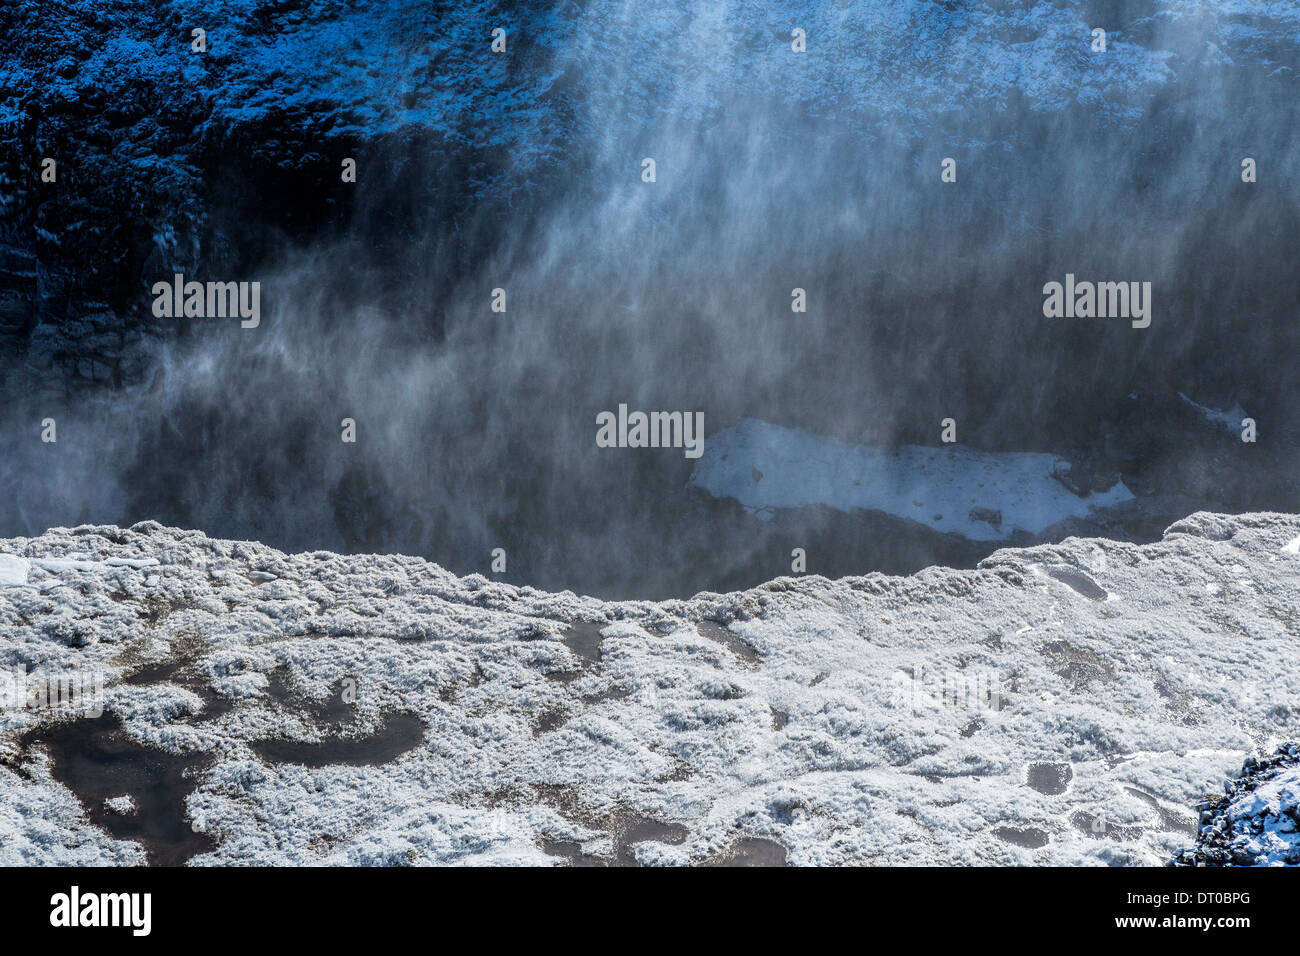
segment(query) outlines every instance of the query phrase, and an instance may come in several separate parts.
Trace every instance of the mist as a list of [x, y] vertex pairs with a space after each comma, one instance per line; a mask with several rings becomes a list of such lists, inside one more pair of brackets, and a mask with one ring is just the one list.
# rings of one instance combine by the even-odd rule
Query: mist
[[[861, 444], [938, 444], [942, 418], [955, 418], [963, 445], [1072, 455], [1107, 444], [1132, 395], [1188, 396], [1219, 409], [1240, 402], [1261, 424], [1261, 447], [1249, 463], [1215, 464], [1155, 417], [1126, 460], [1131, 471], [1236, 508], [1294, 508], [1297, 427], [1284, 414], [1294, 403], [1298, 253], [1295, 65], [1236, 63], [1221, 52], [1228, 17], [1147, 15], [1142, 4], [916, 3], [865, 5], [688, 4], [669, 11], [594, 2], [567, 18], [560, 38], [543, 46], [520, 29], [509, 66], [522, 98], [547, 76], [572, 129], [564, 149], [540, 142], [537, 153], [498, 148], [494, 116], [466, 116], [478, 171], [458, 179], [447, 142], [409, 133], [356, 147], [358, 183], [294, 195], [251, 221], [221, 208], [248, 209], [226, 179], [210, 198], [211, 248], [158, 255], [132, 280], [124, 309], [147, 315], [152, 283], [184, 271], [187, 279], [261, 282], [262, 324], [242, 330], [238, 319], [177, 319], [140, 382], [96, 390], [36, 388], [17, 370], [4, 379], [1, 531], [32, 536], [51, 526], [155, 520], [286, 549], [420, 553], [458, 573], [488, 573], [494, 548], [507, 552], [506, 581], [618, 597], [680, 596], [787, 574], [790, 546], [808, 547], [821, 573], [858, 573], [979, 560], [962, 542], [905, 551], [888, 538], [847, 543], [830, 512], [762, 530], [737, 506], [686, 487], [693, 463], [678, 449], [598, 449], [595, 416], [617, 407], [703, 413], [706, 437], [748, 416]], [[1045, 319], [1042, 287], [1070, 273], [1089, 280], [1152, 283], [1152, 326], [1138, 331], [1122, 320]], [[330, 201], [330, 209], [292, 225], [294, 207]], [[1089, 52], [1091, 27], [1109, 29], [1107, 53]], [[1259, 182], [1242, 183], [1241, 158], [1258, 160]], [[58, 443], [39, 441], [44, 418], [57, 420]], [[793, 27], [807, 30], [807, 53], [790, 50]], [[791, 312], [792, 290], [806, 291], [807, 312]], [[356, 421], [356, 443], [340, 441], [344, 418]], [[957, 182], [942, 182], [941, 163], [955, 158]], [[505, 290], [506, 312], [492, 312], [493, 289]]]

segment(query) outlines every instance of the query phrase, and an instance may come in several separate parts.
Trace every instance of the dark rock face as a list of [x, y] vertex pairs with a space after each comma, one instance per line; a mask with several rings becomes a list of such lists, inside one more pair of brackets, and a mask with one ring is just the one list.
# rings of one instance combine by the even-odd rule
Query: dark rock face
[[1224, 797], [1199, 804], [1200, 824], [1195, 847], [1179, 851], [1170, 866], [1212, 866], [1300, 865], [1300, 771], [1300, 744], [1289, 743], [1281, 746], [1272, 754], [1261, 759], [1247, 758], [1238, 777], [1224, 784]]
[[[736, 38], [719, 36], [718, 88], [692, 92], [699, 100], [676, 102], [662, 87], [693, 62], [664, 42], [683, 32], [709, 30], [688, 17], [620, 24], [613, 13], [569, 4], [286, 1], [263, 4], [70, 0], [52, 9], [20, 1], [0, 10], [0, 31], [14, 38], [8, 72], [0, 77], [0, 146], [10, 158], [0, 236], [0, 337], [7, 353], [26, 351], [40, 377], [117, 384], [138, 380], [146, 362], [127, 330], [151, 336], [175, 331], [144, 309], [149, 278], [175, 271], [215, 273], [253, 269], [291, 240], [316, 242], [340, 229], [396, 246], [434, 221], [465, 229], [470, 208], [535, 206], [550, 184], [581, 179], [601, 127], [637, 130], [674, 111], [702, 116], [719, 109], [731, 89], [779, 82], [778, 77], [743, 77], [776, 45], [788, 42], [786, 28], [741, 21]], [[1072, 102], [1062, 94], [1094, 83], [1085, 61], [1060, 57], [1057, 75], [1032, 85], [1010, 74], [978, 73], [954, 36], [975, 47], [1051, 36], [1007, 29], [1018, 17], [1032, 25], [1041, 4], [1023, 0], [989, 23], [924, 3], [915, 18], [862, 25], [899, 31], [924, 68], [912, 78], [881, 79], [830, 102], [818, 81], [868, 65], [881, 51], [836, 49], [807, 76], [786, 79], [772, 116], [815, 108], [832, 122], [819, 132], [825, 151], [863, 147], [841, 141], [846, 127], [906, 115], [944, 135], [988, 128], [988, 122], [952, 112], [944, 83], [960, 83], [964, 106], [1020, 115], [990, 132], [1006, 135], [976, 174], [987, 188], [991, 162], [1003, 177], [1041, 150], [1043, 110], [1066, 110], [1102, 134], [1143, 132], [1147, 178], [1172, 165], [1180, 133], [1160, 106], [1207, 65], [1183, 50], [1185, 25], [1168, 14], [1143, 18], [1128, 4], [1059, 4], [1061, 23], [1102, 21], [1139, 52], [1105, 88], [1127, 108], [1098, 116], [1089, 90]], [[1294, 99], [1286, 73], [1295, 51], [1266, 17], [1216, 37], [1261, 112]], [[117, 341], [100, 340], [76, 325], [87, 313], [112, 316], [122, 328]], [[485, 34], [494, 22], [510, 26], [511, 55], [483, 57]], [[648, 49], [641, 75], [601, 84], [611, 66]], [[339, 184], [341, 157], [356, 156], [365, 172], [354, 190]], [[57, 183], [43, 183], [38, 176], [45, 156], [57, 160]], [[1175, 80], [1148, 72], [1174, 50]], [[941, 200], [933, 233], [955, 225]], [[206, 29], [206, 52], [190, 49], [195, 28]], [[948, 66], [928, 55], [946, 43]], [[457, 253], [466, 268], [477, 245]]]
[[[452, 222], [503, 178], [503, 158], [526, 166], [551, 153], [565, 109], [557, 95], [543, 108], [514, 98], [515, 74], [536, 69], [526, 53], [507, 68], [476, 64], [475, 27], [489, 14], [507, 18], [511, 5], [476, 4], [443, 9], [436, 4], [294, 0], [269, 4], [160, 2], [145, 5], [120, 2], [12, 3], [0, 10], [0, 33], [15, 39], [0, 85], [0, 148], [10, 158], [0, 232], [0, 342], [6, 358], [25, 355], [32, 382], [123, 386], [140, 380], [149, 362], [142, 341], [183, 331], [175, 320], [156, 320], [148, 311], [150, 281], [173, 274], [237, 274], [258, 267], [287, 242], [322, 239], [349, 225], [356, 203], [341, 204], [340, 162], [345, 155], [368, 167], [360, 192], [371, 205], [362, 234], [390, 235], [413, 210]], [[191, 50], [194, 28], [206, 29], [206, 52]], [[44, 158], [56, 159], [54, 183], [41, 180]], [[386, 206], [395, 178], [406, 202]]]

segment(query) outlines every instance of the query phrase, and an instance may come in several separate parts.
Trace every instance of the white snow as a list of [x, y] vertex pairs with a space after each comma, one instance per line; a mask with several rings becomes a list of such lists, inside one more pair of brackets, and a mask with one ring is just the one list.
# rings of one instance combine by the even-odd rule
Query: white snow
[[19, 586], [26, 585], [30, 566], [27, 560], [19, 556], [8, 554], [0, 554], [0, 586]]
[[[846, 512], [856, 508], [877, 510], [979, 541], [1003, 540], [1019, 529], [1036, 534], [1067, 518], [1079, 518], [1134, 498], [1121, 481], [1106, 492], [1079, 498], [1051, 475], [1060, 460], [1045, 453], [976, 451], [957, 444], [941, 447], [912, 446], [890, 449], [852, 445], [800, 429], [794, 430], [749, 419], [711, 436], [689, 482], [717, 497], [733, 497], [760, 520], [770, 520], [777, 510], [821, 504]], [[1000, 512], [1001, 524], [992, 524], [987, 512]]]
[[71, 555], [58, 558], [45, 558], [33, 561], [38, 568], [53, 573], [70, 570], [83, 571], [96, 571], [111, 568], [123, 568], [140, 569], [158, 566], [160, 562], [156, 558], [132, 559], [117, 557], [110, 557], [103, 560], [92, 560], [83, 555]]
[[129, 794], [116, 797], [109, 798], [104, 801], [105, 807], [112, 812], [122, 815], [127, 815], [134, 814], [138, 808], [134, 799]]

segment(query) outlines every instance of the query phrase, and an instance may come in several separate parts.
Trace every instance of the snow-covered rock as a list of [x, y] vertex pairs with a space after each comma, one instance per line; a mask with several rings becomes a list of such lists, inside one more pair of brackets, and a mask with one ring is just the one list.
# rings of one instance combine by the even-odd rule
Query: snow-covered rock
[[[561, 863], [580, 854], [623, 863], [682, 864], [740, 858], [807, 864], [1160, 864], [1195, 841], [1198, 808], [1244, 760], [1300, 733], [1300, 560], [1285, 547], [1300, 535], [1300, 516], [1194, 514], [1146, 547], [1095, 539], [995, 553], [973, 572], [932, 568], [909, 577], [781, 578], [749, 591], [662, 602], [611, 602], [454, 575], [417, 557], [297, 553], [144, 523], [130, 528], [84, 527], [0, 542], [32, 564], [28, 585], [0, 590], [0, 668], [104, 673], [104, 716], [93, 720], [29, 706], [0, 713], [0, 862], [96, 862], [189, 856], [192, 863]], [[141, 807], [130, 819], [163, 821], [141, 844], [111, 836], [119, 816], [102, 809], [120, 785], [81, 808], [67, 786], [94, 796], [100, 781], [69, 774], [59, 761], [67, 751], [114, 752], [116, 774], [139, 762], [176, 767], [168, 793], [131, 793]]]
[[105, 808], [110, 811], [122, 815], [130, 815], [135, 813], [138, 808], [133, 797], [128, 794], [117, 797], [109, 798], [105, 801]]
[[1175, 865], [1192, 866], [1271, 866], [1300, 865], [1300, 744], [1289, 743], [1263, 759], [1247, 758], [1239, 776], [1225, 785], [1226, 796], [1202, 805], [1197, 846], [1179, 852]]

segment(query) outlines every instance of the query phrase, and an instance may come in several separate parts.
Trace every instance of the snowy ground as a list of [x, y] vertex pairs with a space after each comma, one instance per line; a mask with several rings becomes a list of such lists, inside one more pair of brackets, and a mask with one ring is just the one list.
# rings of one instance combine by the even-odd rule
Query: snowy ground
[[256, 543], [222, 541], [149, 523], [130, 528], [86, 527], [0, 542], [0, 673], [102, 674], [104, 717], [62, 717], [50, 708], [12, 705], [0, 715], [0, 864], [142, 862], [157, 848], [109, 835], [154, 821], [153, 793], [99, 786], [84, 802], [59, 782], [63, 756], [101, 737], [105, 752], [175, 761], [176, 815], [205, 841], [192, 863], [562, 863], [575, 856], [666, 864], [717, 862], [733, 855], [799, 864], [1159, 864], [1195, 840], [1197, 804], [1217, 794], [1246, 758], [1300, 735], [1300, 555], [1300, 516], [1196, 514], [1149, 546], [1088, 539], [993, 554], [978, 571], [930, 569], [909, 577], [782, 578], [750, 591], [681, 601], [612, 603], [452, 575], [421, 559], [396, 556], [285, 555]]
[[1069, 465], [1050, 454], [1023, 452], [984, 452], [960, 446], [880, 448], [848, 444], [808, 432], [747, 419], [710, 437], [690, 482], [717, 497], [733, 497], [760, 520], [769, 520], [777, 510], [824, 504], [846, 512], [856, 508], [878, 510], [974, 540], [1004, 540], [1018, 530], [1036, 534], [1068, 518], [1082, 518], [1134, 498], [1121, 480], [1107, 491], [1080, 498], [1052, 475], [1055, 469]]

